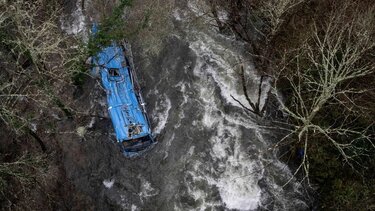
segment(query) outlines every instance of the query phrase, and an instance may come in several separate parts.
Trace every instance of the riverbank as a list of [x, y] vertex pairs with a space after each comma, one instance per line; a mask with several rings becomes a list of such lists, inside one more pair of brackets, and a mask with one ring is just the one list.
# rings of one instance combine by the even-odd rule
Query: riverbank
[[[275, 126], [285, 131], [286, 136], [274, 146], [284, 162], [288, 163], [294, 174], [317, 200], [312, 206], [320, 209], [341, 210], [370, 210], [374, 208], [374, 196], [371, 192], [374, 187], [374, 181], [371, 176], [374, 172], [374, 90], [369, 87], [374, 87], [374, 23], [373, 11], [375, 5], [370, 1], [300, 1], [254, 1], [250, 3], [243, 1], [225, 3], [212, 0], [211, 5], [212, 17], [216, 22], [218, 29], [223, 33], [235, 34], [237, 38], [247, 42], [250, 47], [249, 54], [253, 56], [255, 68], [263, 75], [273, 77], [273, 86], [277, 91], [270, 93], [279, 97], [279, 108], [284, 114], [282, 119], [272, 116], [268, 120], [277, 122]], [[250, 101], [246, 109], [254, 109]], [[221, 19], [219, 13], [225, 14], [226, 19]]]
[[[345, 158], [326, 136], [314, 132], [325, 125], [337, 126], [336, 122], [350, 121], [359, 128], [370, 125], [373, 118], [372, 94], [347, 96], [369, 109], [361, 111], [352, 106], [359, 118], [342, 118], [341, 114], [347, 114], [348, 110], [331, 100], [321, 105], [332, 105], [314, 113], [312, 121], [299, 121], [308, 109], [301, 111], [293, 87], [299, 80], [298, 70], [312, 70], [307, 55], [319, 55], [309, 36], [313, 20], [321, 20], [317, 26], [319, 38], [324, 34], [324, 20], [335, 5], [330, 5], [325, 1], [276, 1], [297, 3], [282, 13], [279, 20], [270, 25], [270, 16], [261, 16], [261, 2], [238, 1], [225, 3], [221, 1], [159, 1], [141, 0], [123, 8], [123, 13], [115, 13], [126, 19], [110, 18], [119, 2], [111, 1], [107, 4], [92, 0], [65, 1], [63, 5], [41, 0], [44, 4], [36, 15], [38, 21], [31, 26], [28, 21], [17, 24], [13, 13], [9, 13], [9, 25], [0, 25], [3, 39], [1, 47], [1, 77], [0, 126], [1, 158], [0, 167], [1, 207], [5, 209], [27, 209], [160, 210], [304, 210], [317, 208], [325, 209], [372, 209], [373, 156], [361, 157], [361, 164], [370, 168], [355, 173]], [[158, 145], [144, 156], [133, 160], [124, 158], [117, 147], [110, 119], [108, 118], [105, 94], [99, 82], [88, 74], [84, 62], [90, 49], [86, 49], [91, 25], [95, 21], [117, 27], [107, 27], [108, 33], [117, 32], [103, 39], [126, 37], [132, 44], [135, 66]], [[33, 46], [25, 45], [31, 53], [20, 51], [8, 42], [23, 38], [18, 30], [36, 27], [48, 20], [39, 15], [54, 8], [64, 8], [48, 26], [54, 26], [48, 43], [58, 40], [59, 45], [51, 45], [67, 51], [32, 51], [46, 46], [29, 41]], [[361, 133], [365, 136], [329, 136], [342, 145], [354, 140], [370, 156], [371, 142], [366, 141], [369, 133]], [[334, 88], [339, 91], [346, 87], [357, 88], [372, 88], [374, 82], [372, 73]], [[310, 97], [317, 93], [308, 86], [294, 86], [302, 88], [308, 107]], [[351, 67], [374, 60], [367, 54]], [[314, 71], [301, 72], [301, 75], [308, 75], [310, 80], [319, 80]], [[307, 190], [310, 184], [319, 201], [317, 205]], [[347, 105], [351, 101], [340, 94], [339, 99]], [[21, 2], [21, 10], [30, 5], [20, 0], [11, 5]], [[11, 7], [7, 4], [0, 4], [2, 12]], [[294, 62], [295, 55], [299, 55], [303, 62]], [[58, 63], [57, 55], [69, 62]], [[296, 50], [313, 49], [315, 54]], [[364, 184], [358, 175], [367, 180]], [[41, 30], [32, 30], [33, 35]], [[301, 44], [310, 44], [310, 49]]]

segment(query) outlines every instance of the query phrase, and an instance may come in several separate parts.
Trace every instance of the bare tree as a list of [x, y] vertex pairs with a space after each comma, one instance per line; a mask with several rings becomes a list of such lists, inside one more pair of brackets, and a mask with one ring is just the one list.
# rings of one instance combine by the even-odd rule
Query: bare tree
[[[231, 95], [232, 99], [236, 101], [245, 111], [252, 113], [260, 117], [263, 117], [265, 112], [266, 106], [266, 102], [264, 102], [262, 107], [261, 103], [262, 96], [266, 97], [265, 98], [265, 101], [267, 101], [270, 90], [265, 90], [261, 87], [266, 81], [265, 79], [269, 77], [268, 75], [262, 75], [260, 78], [257, 93], [257, 97], [256, 101], [253, 100], [249, 97], [248, 92], [248, 87], [246, 81], [244, 70], [243, 66], [241, 64], [241, 70], [239, 74], [241, 79], [242, 90], [246, 100], [248, 104], [248, 106], [243, 104], [237, 99]], [[268, 93], [263, 93], [266, 92]]]
[[[43, 11], [45, 4], [44, 0], [37, 0], [32, 3], [22, 0], [16, 0], [8, 5], [7, 16], [12, 25], [11, 30], [14, 34], [13, 39], [9, 39], [4, 41], [8, 45], [12, 46], [12, 52], [18, 57], [17, 61], [19, 64], [21, 58], [26, 56], [30, 59], [38, 73], [58, 79], [65, 79], [71, 72], [60, 70], [69, 59], [69, 48], [64, 46], [68, 38], [62, 34], [56, 24], [57, 19], [59, 14], [59, 10], [50, 10], [47, 12]], [[44, 18], [41, 20], [41, 16]]]
[[309, 0], [264, 0], [266, 1], [261, 1], [260, 10], [260, 14], [262, 17], [262, 19], [266, 21], [266, 24], [269, 32], [269, 36], [274, 36], [280, 29], [280, 28], [284, 22], [284, 19], [285, 15], [298, 5], [307, 1]]
[[0, 1], [0, 8], [7, 8], [1, 12], [0, 19], [0, 30], [7, 36], [0, 41], [3, 47], [9, 54], [3, 54], [1, 65], [3, 69], [0, 88], [0, 119], [17, 132], [21, 132], [17, 128], [22, 128], [27, 125], [27, 119], [23, 112], [26, 103], [30, 104], [29, 108], [34, 106], [43, 108], [56, 106], [57, 96], [63, 87], [70, 84], [72, 75], [75, 70], [67, 66], [75, 62], [75, 50], [71, 49], [67, 44], [68, 40], [60, 31], [56, 23], [59, 14], [58, 10], [45, 9], [46, 4], [43, 0], [39, 0], [31, 2], [22, 0], [18, 0], [10, 2]]
[[[286, 64], [281, 64], [282, 68], [275, 83], [276, 90], [283, 83], [287, 82], [291, 88], [291, 101], [287, 103], [280, 101], [283, 110], [291, 119], [292, 126], [289, 134], [282, 139], [277, 145], [281, 145], [294, 140], [290, 137], [296, 137], [299, 143], [302, 143], [305, 152], [296, 173], [303, 168], [307, 178], [309, 173], [308, 151], [309, 139], [314, 135], [320, 134], [325, 137], [340, 154], [345, 161], [353, 167], [351, 163], [356, 162], [355, 158], [366, 153], [366, 149], [357, 146], [356, 142], [366, 140], [374, 147], [373, 134], [367, 129], [373, 126], [372, 124], [365, 128], [359, 129], [352, 125], [353, 120], [344, 114], [341, 122], [336, 122], [331, 125], [321, 125], [319, 119], [319, 114], [324, 113], [329, 105], [334, 104], [339, 108], [344, 105], [348, 98], [341, 97], [351, 93], [362, 93], [369, 90], [361, 89], [356, 90], [342, 85], [348, 81], [358, 79], [374, 73], [375, 68], [373, 60], [365, 59], [375, 47], [374, 37], [375, 27], [374, 7], [364, 11], [357, 10], [351, 13], [351, 17], [346, 16], [349, 5], [346, 5], [342, 8], [334, 11], [329, 17], [328, 21], [322, 25], [314, 24], [312, 28], [310, 40], [306, 41], [305, 45], [293, 52], [295, 56]], [[339, 137], [349, 137], [350, 141], [343, 141]], [[350, 108], [341, 107], [353, 113], [354, 109]], [[353, 105], [357, 103], [352, 101]]]
[[[11, 207], [15, 205], [12, 202], [12, 198], [18, 198], [22, 194], [27, 194], [33, 188], [37, 187], [37, 184], [43, 184], [47, 177], [45, 171], [47, 167], [47, 160], [45, 155], [34, 155], [26, 153], [16, 158], [14, 161], [8, 162], [0, 162], [0, 195], [5, 202], [3, 205]], [[9, 177], [13, 178], [13, 183], [9, 184]], [[54, 175], [48, 175], [48, 177], [52, 177]], [[21, 187], [17, 190], [16, 187]], [[14, 187], [9, 187], [11, 185]]]

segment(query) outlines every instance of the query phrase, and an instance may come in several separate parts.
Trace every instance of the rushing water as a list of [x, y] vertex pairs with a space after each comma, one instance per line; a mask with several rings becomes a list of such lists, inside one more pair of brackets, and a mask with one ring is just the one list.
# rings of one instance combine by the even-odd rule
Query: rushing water
[[[267, 150], [276, 139], [271, 131], [263, 128], [260, 121], [246, 114], [231, 95], [245, 104], [237, 72], [239, 68], [238, 64], [242, 62], [247, 70], [250, 86], [257, 87], [259, 78], [245, 50], [244, 44], [231, 37], [219, 34], [214, 27], [210, 27], [207, 23], [208, 19], [200, 18], [200, 24], [194, 22], [200, 15], [199, 9], [192, 1], [175, 8], [173, 18], [174, 28], [158, 56], [146, 59], [136, 52], [135, 62], [137, 67], [138, 74], [143, 80], [145, 100], [153, 123], [154, 133], [158, 135], [159, 144], [144, 157], [131, 160], [123, 158], [113, 143], [114, 136], [102, 134], [111, 127], [110, 121], [97, 119], [92, 131], [99, 134], [85, 142], [83, 148], [89, 164], [77, 167], [67, 157], [66, 166], [68, 175], [79, 190], [91, 196], [94, 200], [94, 205], [99, 209], [121, 208], [125, 210], [255, 210], [259, 209], [272, 210], [302, 210], [307, 209], [301, 187], [294, 180], [286, 186], [282, 186], [293, 176], [287, 166], [279, 161], [273, 153]], [[92, 104], [105, 101], [101, 94], [89, 98]], [[97, 106], [100, 112], [105, 112], [105, 106]], [[257, 91], [249, 95], [255, 99]], [[266, 96], [262, 96], [263, 105]], [[78, 30], [76, 26], [71, 30]]]

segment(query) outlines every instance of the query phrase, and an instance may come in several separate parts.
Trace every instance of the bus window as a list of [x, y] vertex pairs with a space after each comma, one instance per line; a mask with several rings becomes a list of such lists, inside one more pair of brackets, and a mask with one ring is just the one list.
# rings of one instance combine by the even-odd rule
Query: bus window
[[117, 77], [120, 76], [119, 69], [115, 68], [110, 68], [109, 71], [109, 75], [113, 77]]

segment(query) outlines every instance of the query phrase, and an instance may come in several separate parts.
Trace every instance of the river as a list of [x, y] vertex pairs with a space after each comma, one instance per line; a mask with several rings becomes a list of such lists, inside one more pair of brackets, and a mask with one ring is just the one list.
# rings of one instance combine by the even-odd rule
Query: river
[[[84, 141], [78, 143], [66, 142], [65, 147], [64, 163], [67, 175], [78, 190], [88, 196], [97, 210], [121, 209], [128, 210], [307, 210], [306, 197], [300, 184], [294, 180], [282, 187], [292, 176], [290, 169], [276, 157], [275, 152], [268, 150], [277, 139], [272, 130], [267, 129], [259, 118], [246, 114], [239, 104], [232, 99], [231, 95], [245, 104], [238, 73], [240, 62], [244, 65], [250, 85], [250, 97], [256, 99], [259, 76], [254, 67], [243, 43], [230, 36], [220, 34], [214, 26], [209, 25], [209, 19], [203, 19], [203, 24], [194, 24], [192, 20], [203, 15], [193, 1], [176, 4], [172, 16], [173, 28], [165, 42], [161, 44], [160, 53], [155, 56], [144, 58], [139, 47], [133, 47], [137, 72], [143, 86], [143, 93], [152, 122], [154, 132], [159, 142], [154, 149], [142, 157], [130, 160], [123, 157], [114, 143], [115, 138], [110, 120], [106, 118], [92, 118], [86, 125], [89, 131]], [[97, 114], [106, 117], [105, 97], [98, 83], [91, 79], [84, 87], [83, 104]], [[63, 28], [68, 33], [77, 33], [86, 28], [82, 21], [90, 20], [78, 6], [72, 16], [74, 22], [70, 26], [66, 22]], [[263, 104], [266, 96], [262, 96]]]

